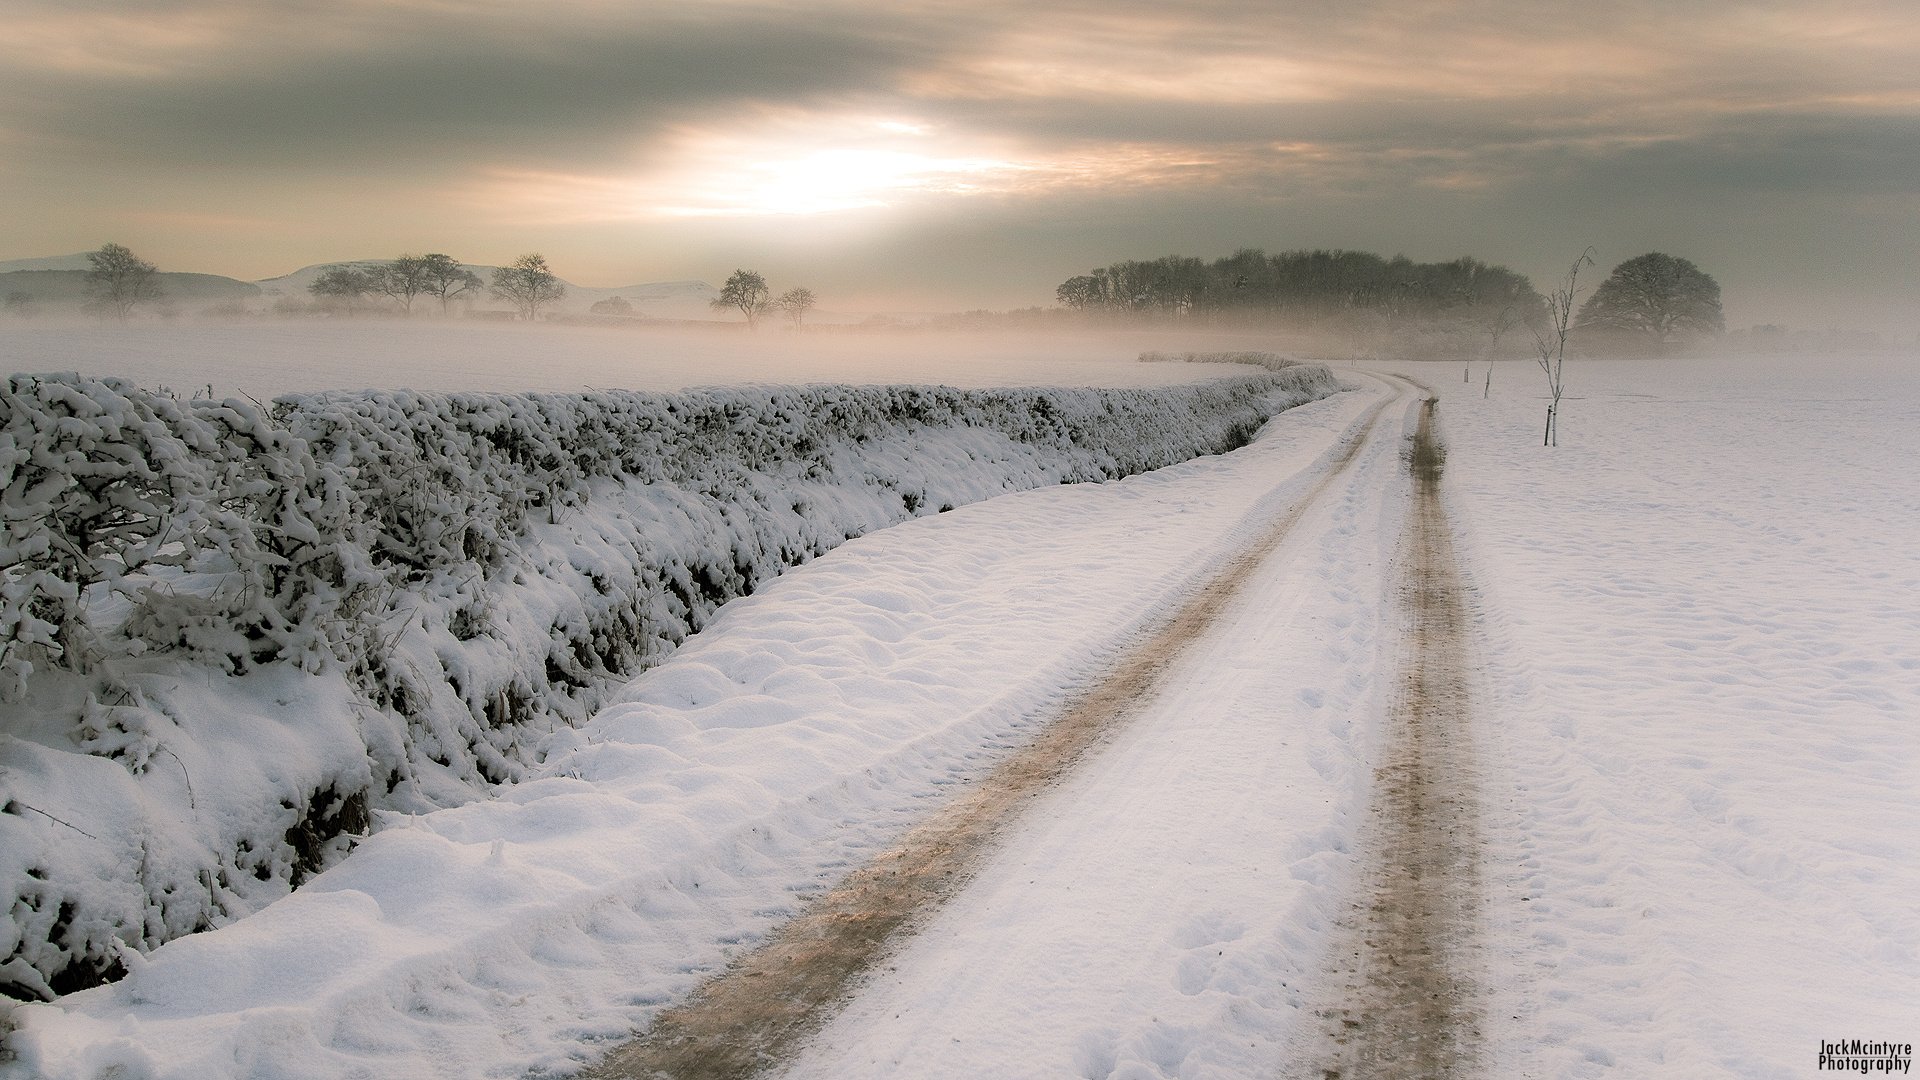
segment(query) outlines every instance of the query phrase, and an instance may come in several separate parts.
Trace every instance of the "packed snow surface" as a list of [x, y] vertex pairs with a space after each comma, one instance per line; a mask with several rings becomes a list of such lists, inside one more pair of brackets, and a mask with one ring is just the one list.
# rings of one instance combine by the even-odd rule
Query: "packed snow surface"
[[1401, 661], [1393, 603], [1401, 526], [1411, 498], [1400, 454], [1417, 415], [1414, 394], [1393, 398], [1369, 439], [1321, 497], [1285, 488], [1299, 514], [1220, 618], [1171, 659], [1152, 692], [1078, 772], [1042, 797], [970, 885], [897, 952], [782, 1076], [812, 1080], [865, 1078], [1302, 1076], [1315, 1054], [1325, 955], [1357, 869], [1355, 836], [1367, 816], [1367, 782]]

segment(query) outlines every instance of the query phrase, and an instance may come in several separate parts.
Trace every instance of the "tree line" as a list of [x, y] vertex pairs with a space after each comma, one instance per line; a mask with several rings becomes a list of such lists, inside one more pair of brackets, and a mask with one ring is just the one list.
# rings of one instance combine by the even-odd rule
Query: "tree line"
[[[399, 303], [410, 314], [414, 299], [425, 295], [439, 299], [443, 314], [454, 299], [477, 292], [484, 286], [480, 278], [443, 253], [422, 256], [405, 255], [387, 264], [331, 267], [309, 287], [314, 296], [348, 300], [379, 295]], [[521, 318], [532, 321], [566, 296], [566, 287], [539, 253], [528, 253], [506, 266], [495, 268], [485, 289], [494, 297], [513, 303]], [[809, 288], [795, 287], [774, 299], [764, 276], [753, 270], [738, 269], [730, 276], [711, 305], [716, 311], [740, 310], [750, 328], [771, 311], [783, 312], [794, 327], [800, 329], [807, 313], [818, 303], [815, 294]], [[633, 305], [619, 296], [594, 303], [594, 314], [632, 315]]]
[[424, 255], [405, 254], [388, 263], [343, 265], [328, 268], [308, 287], [311, 295], [320, 300], [343, 304], [350, 309], [367, 298], [381, 296], [398, 303], [403, 312], [411, 314], [415, 299], [426, 297], [437, 299], [444, 315], [455, 300], [475, 294], [483, 287], [481, 279], [447, 254], [431, 253]]
[[[1249, 247], [1210, 262], [1185, 255], [1122, 261], [1067, 279], [1055, 291], [1061, 309], [1093, 317], [1135, 320], [1245, 320], [1413, 346], [1426, 355], [1492, 354], [1507, 331], [1522, 327], [1536, 335], [1555, 322], [1604, 348], [1662, 352], [1689, 340], [1724, 332], [1719, 283], [1689, 260], [1654, 251], [1620, 263], [1575, 313], [1570, 296], [1557, 304], [1539, 293], [1524, 274], [1468, 257], [1433, 264], [1357, 251], [1317, 249], [1269, 253]], [[457, 300], [486, 293], [512, 303], [522, 318], [535, 321], [568, 292], [541, 254], [531, 253], [493, 271], [489, 283], [443, 252], [379, 262], [329, 266], [308, 288], [317, 300], [349, 310], [370, 299], [382, 297], [410, 315], [417, 300], [435, 299], [444, 315]], [[90, 310], [121, 319], [162, 295], [156, 266], [115, 242], [87, 254], [91, 269], [85, 274]], [[749, 326], [778, 311], [798, 329], [818, 301], [810, 288], [794, 287], [775, 297], [763, 274], [737, 268], [711, 303], [715, 310], [740, 312]], [[632, 306], [617, 298], [594, 305], [595, 313], [632, 314]], [[7, 297], [9, 310], [23, 309], [30, 297]]]
[[[1457, 347], [1478, 339], [1490, 350], [1513, 328], [1538, 333], [1555, 323], [1554, 305], [1521, 273], [1469, 257], [1428, 263], [1358, 251], [1315, 249], [1269, 253], [1252, 247], [1212, 261], [1176, 254], [1148, 260], [1124, 260], [1068, 279], [1055, 290], [1060, 307], [1094, 317], [1138, 321], [1198, 320], [1219, 322], [1248, 321], [1369, 338], [1376, 344], [1400, 337], [1431, 353], [1450, 338]], [[1584, 303], [1563, 313], [1568, 330], [1604, 347], [1664, 350], [1682, 342], [1724, 331], [1718, 283], [1688, 260], [1657, 252], [1622, 261]]]
[[1468, 257], [1441, 263], [1417, 263], [1401, 255], [1387, 258], [1367, 252], [1338, 250], [1299, 250], [1270, 254], [1252, 247], [1211, 262], [1176, 254], [1149, 260], [1125, 260], [1066, 280], [1055, 292], [1061, 306], [1078, 310], [1188, 316], [1243, 313], [1300, 322], [1335, 320], [1358, 313], [1408, 316], [1477, 309], [1513, 308], [1525, 319], [1545, 304], [1524, 275]]
[[[567, 288], [540, 253], [529, 253], [504, 266], [494, 268], [488, 282], [445, 253], [404, 254], [390, 261], [341, 264], [326, 267], [308, 287], [308, 293], [325, 307], [352, 312], [366, 304], [389, 301], [405, 314], [412, 314], [417, 301], [437, 301], [442, 315], [449, 314], [455, 301], [474, 299], [484, 293], [513, 304], [520, 317], [533, 322], [567, 295]], [[90, 267], [85, 277], [90, 312], [125, 320], [138, 305], [162, 299], [158, 268], [119, 243], [108, 243], [87, 255]], [[730, 276], [711, 305], [717, 311], [740, 311], [750, 327], [771, 313], [780, 312], [798, 329], [818, 301], [812, 289], [796, 286], [774, 298], [763, 274], [740, 268]], [[619, 296], [593, 304], [594, 314], [632, 315], [634, 306]], [[22, 294], [6, 297], [7, 309], [19, 315], [33, 299]]]
[[309, 287], [309, 292], [322, 301], [343, 304], [350, 310], [366, 298], [383, 297], [398, 304], [403, 314], [412, 314], [414, 300], [429, 297], [438, 299], [443, 316], [456, 299], [477, 297], [483, 288], [494, 297], [512, 303], [520, 317], [531, 322], [565, 297], [567, 289], [540, 253], [529, 253], [504, 266], [494, 268], [488, 283], [446, 254], [434, 253], [423, 255], [406, 254], [387, 263], [338, 265], [328, 268]]

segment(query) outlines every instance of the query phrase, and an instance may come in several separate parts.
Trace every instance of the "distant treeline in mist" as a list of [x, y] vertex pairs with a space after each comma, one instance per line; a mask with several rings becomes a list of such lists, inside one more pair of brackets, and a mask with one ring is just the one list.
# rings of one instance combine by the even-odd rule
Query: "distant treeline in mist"
[[[1523, 274], [1469, 257], [1434, 264], [1347, 250], [1298, 250], [1270, 254], [1258, 249], [1244, 249], [1214, 261], [1179, 255], [1118, 262], [1066, 280], [1055, 291], [1060, 305], [1093, 318], [1143, 322], [1194, 320], [1221, 323], [1257, 323], [1322, 334], [1359, 351], [1393, 352], [1405, 348], [1470, 354], [1498, 347], [1508, 331], [1541, 323], [1546, 317], [1546, 301]], [[1519, 347], [1528, 336], [1522, 331], [1507, 342]]]

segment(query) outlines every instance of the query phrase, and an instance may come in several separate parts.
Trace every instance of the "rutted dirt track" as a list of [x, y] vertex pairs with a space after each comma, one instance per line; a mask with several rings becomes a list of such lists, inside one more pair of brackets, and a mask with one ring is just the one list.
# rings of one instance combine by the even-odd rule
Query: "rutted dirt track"
[[1027, 802], [1053, 785], [1093, 746], [1124, 723], [1183, 649], [1221, 615], [1242, 585], [1283, 541], [1303, 514], [1349, 467], [1374, 436], [1383, 410], [1394, 401], [1376, 405], [1313, 490], [1288, 509], [1165, 621], [1125, 654], [1107, 676], [1089, 689], [1035, 740], [885, 854], [858, 870], [684, 1002], [662, 1013], [644, 1036], [616, 1051], [585, 1075], [594, 1079], [753, 1077], [781, 1064], [838, 1009], [858, 981], [895, 939], [956, 893]]
[[1469, 729], [1467, 622], [1461, 581], [1438, 489], [1445, 453], [1432, 426], [1436, 402], [1428, 397], [1409, 459], [1416, 493], [1405, 543], [1403, 598], [1408, 626], [1403, 682], [1387, 720], [1370, 812], [1359, 850], [1367, 861], [1361, 887], [1334, 953], [1340, 996], [1321, 1013], [1332, 1046], [1311, 1076], [1328, 1080], [1384, 1080], [1476, 1076], [1482, 1023], [1472, 969], [1479, 902], [1479, 807]]

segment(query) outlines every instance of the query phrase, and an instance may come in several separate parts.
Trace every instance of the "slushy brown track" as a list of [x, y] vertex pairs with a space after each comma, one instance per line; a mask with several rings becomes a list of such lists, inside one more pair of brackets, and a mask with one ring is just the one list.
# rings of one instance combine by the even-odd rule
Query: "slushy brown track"
[[584, 1075], [592, 1080], [665, 1077], [674, 1080], [752, 1077], [778, 1066], [843, 1005], [857, 981], [894, 941], [960, 889], [1000, 833], [1032, 798], [1056, 784], [1092, 746], [1115, 731], [1154, 690], [1163, 672], [1220, 614], [1260, 563], [1278, 547], [1301, 516], [1351, 465], [1371, 439], [1387, 402], [1376, 404], [1314, 489], [1267, 525], [1258, 539], [1237, 554], [1186, 602], [1122, 656], [1111, 671], [1081, 694], [1027, 745], [880, 856], [856, 871], [683, 1002], [661, 1013], [646, 1034], [617, 1050]]
[[1344, 946], [1336, 950], [1334, 978], [1343, 991], [1338, 1003], [1322, 1011], [1330, 1046], [1310, 1075], [1318, 1080], [1437, 1080], [1478, 1074], [1482, 1019], [1471, 966], [1480, 896], [1477, 790], [1470, 743], [1466, 604], [1439, 489], [1444, 453], [1432, 423], [1437, 404], [1429, 391], [1408, 458], [1415, 494], [1406, 540], [1405, 578], [1400, 588], [1410, 632], [1403, 681], [1388, 717], [1382, 763], [1374, 775], [1374, 793], [1359, 849], [1368, 857], [1360, 893], [1342, 927]]

